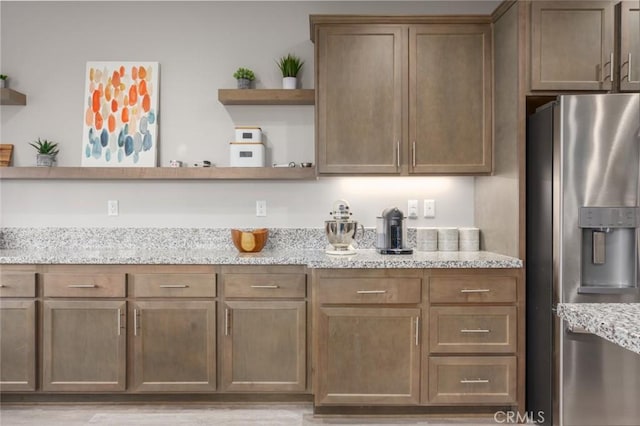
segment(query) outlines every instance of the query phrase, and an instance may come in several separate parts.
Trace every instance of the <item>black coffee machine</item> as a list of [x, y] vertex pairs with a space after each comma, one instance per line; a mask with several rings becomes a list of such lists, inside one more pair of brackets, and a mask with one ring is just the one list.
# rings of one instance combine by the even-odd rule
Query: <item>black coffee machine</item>
[[405, 218], [402, 211], [396, 207], [384, 209], [381, 216], [377, 218], [377, 249], [380, 254], [413, 254], [413, 249], [406, 247], [407, 241], [407, 234]]

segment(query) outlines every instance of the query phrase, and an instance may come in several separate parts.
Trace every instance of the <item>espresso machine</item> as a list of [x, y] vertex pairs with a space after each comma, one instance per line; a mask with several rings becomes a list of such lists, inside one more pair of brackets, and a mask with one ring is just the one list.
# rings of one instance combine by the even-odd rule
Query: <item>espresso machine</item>
[[377, 249], [380, 254], [413, 254], [413, 249], [407, 247], [407, 231], [405, 218], [403, 212], [396, 207], [384, 209], [381, 216], [377, 218]]

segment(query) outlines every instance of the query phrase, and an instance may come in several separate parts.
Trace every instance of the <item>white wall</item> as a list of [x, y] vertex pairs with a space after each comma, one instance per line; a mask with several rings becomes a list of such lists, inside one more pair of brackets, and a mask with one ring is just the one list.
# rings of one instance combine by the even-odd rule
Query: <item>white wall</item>
[[[1, 1], [0, 72], [10, 75], [9, 86], [27, 94], [27, 107], [1, 106], [0, 141], [14, 144], [14, 166], [33, 165], [34, 153], [27, 143], [39, 137], [58, 141], [62, 149], [58, 157], [60, 167], [80, 165], [85, 62], [101, 60], [147, 60], [160, 62], [159, 165], [166, 165], [171, 158], [191, 162], [207, 159], [220, 166], [228, 166], [228, 142], [232, 141], [234, 125], [261, 125], [267, 137], [268, 162], [314, 161], [314, 110], [312, 106], [222, 106], [217, 100], [217, 88], [234, 88], [233, 70], [242, 65], [253, 69], [258, 77], [256, 88], [280, 88], [280, 76], [274, 60], [290, 51], [303, 58], [302, 87], [313, 88], [313, 45], [309, 38], [309, 14], [490, 14], [498, 1], [401, 2], [149, 2], [21, 2]], [[155, 181], [0, 181], [0, 226], [192, 226], [201, 227], [238, 226], [321, 227], [335, 198], [350, 200], [355, 216], [367, 226], [374, 226], [374, 219], [385, 207], [396, 205], [406, 211], [406, 199], [435, 198], [437, 203], [437, 218], [412, 221], [409, 226], [473, 225], [473, 178], [455, 177], [447, 178], [323, 178], [316, 181], [293, 182]], [[106, 217], [106, 199], [119, 199], [122, 208], [120, 217]], [[256, 199], [268, 200], [268, 217], [255, 218]]]

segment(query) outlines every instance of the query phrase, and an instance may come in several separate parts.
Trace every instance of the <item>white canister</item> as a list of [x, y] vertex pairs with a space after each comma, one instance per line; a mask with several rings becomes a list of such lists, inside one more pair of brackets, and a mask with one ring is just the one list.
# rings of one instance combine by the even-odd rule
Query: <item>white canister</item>
[[438, 251], [458, 251], [458, 228], [438, 228]]
[[235, 142], [254, 143], [262, 143], [262, 132], [260, 127], [250, 126], [236, 126], [235, 129]]
[[459, 228], [459, 251], [479, 251], [479, 236], [480, 232], [479, 228], [469, 227]]
[[417, 245], [416, 249], [419, 251], [437, 251], [438, 236], [438, 232], [437, 228], [422, 227], [418, 227], [416, 230], [416, 239]]

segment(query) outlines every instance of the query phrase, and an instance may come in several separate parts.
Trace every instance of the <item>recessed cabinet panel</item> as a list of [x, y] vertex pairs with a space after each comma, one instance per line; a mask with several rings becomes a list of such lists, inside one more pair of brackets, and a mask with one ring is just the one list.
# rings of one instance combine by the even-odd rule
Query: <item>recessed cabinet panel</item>
[[56, 301], [46, 300], [44, 304], [43, 343], [42, 353], [43, 359], [43, 391], [121, 391], [125, 389], [126, 355], [126, 301]]
[[532, 1], [531, 9], [531, 90], [612, 90], [615, 71], [613, 38], [614, 34], [614, 3], [610, 1]]
[[36, 328], [36, 302], [32, 300], [0, 300], [0, 391], [33, 391], [36, 387], [35, 379], [36, 363], [36, 340], [35, 336]]
[[223, 391], [281, 392], [291, 392], [304, 391], [306, 387], [306, 301], [261, 301], [229, 301], [225, 303], [223, 339]]
[[216, 359], [215, 342], [216, 306], [214, 301], [137, 301], [133, 307], [134, 381], [134, 390], [142, 392], [167, 391], [185, 392], [190, 391], [211, 391], [216, 389]]
[[619, 57], [620, 79], [620, 91], [640, 91], [640, 6], [638, 1], [624, 1], [620, 3], [620, 53]]
[[491, 171], [491, 31], [488, 25], [437, 25], [410, 26], [410, 124], [409, 135], [411, 164], [410, 171], [414, 173], [446, 172], [455, 173], [486, 173]]
[[369, 25], [365, 26], [330, 26], [319, 29], [317, 44], [317, 112], [318, 164], [320, 173], [399, 173], [402, 132], [402, 103], [404, 98], [402, 89], [403, 49], [405, 37], [402, 28], [395, 26]]
[[315, 399], [317, 405], [337, 404], [348, 405], [395, 405], [399, 404], [408, 405], [417, 404], [419, 400], [419, 375], [420, 363], [419, 328], [420, 308], [393, 308], [321, 307], [317, 326], [318, 340], [323, 345], [317, 349], [317, 367], [322, 376], [317, 385]]

